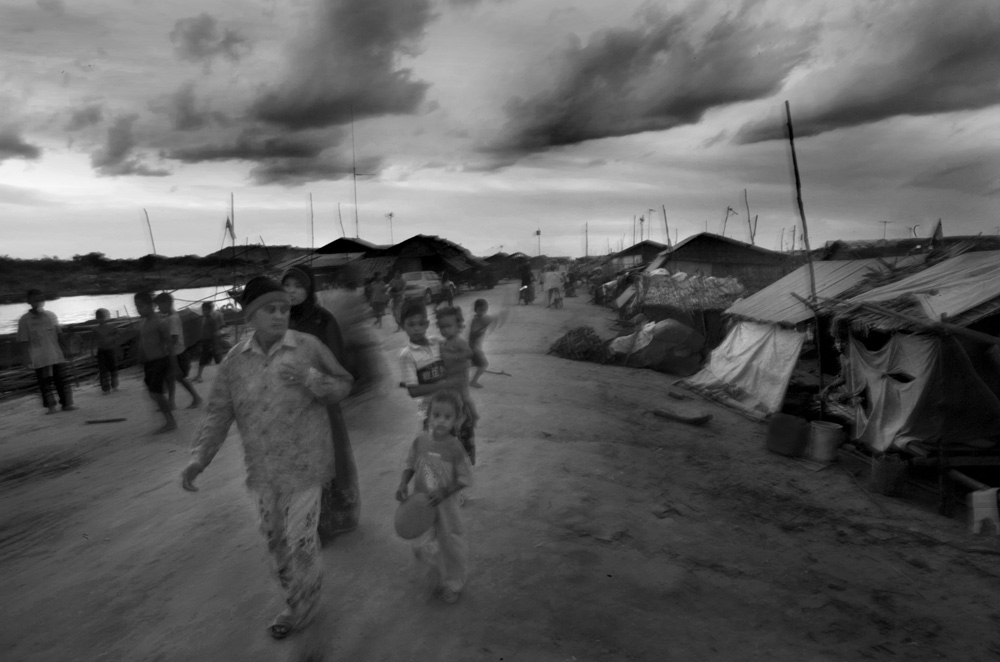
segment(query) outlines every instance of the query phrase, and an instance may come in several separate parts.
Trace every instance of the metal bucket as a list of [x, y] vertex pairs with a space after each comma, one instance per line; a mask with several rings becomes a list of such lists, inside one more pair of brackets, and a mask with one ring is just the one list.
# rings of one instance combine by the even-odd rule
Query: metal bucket
[[813, 461], [824, 463], [831, 463], [837, 459], [837, 451], [843, 440], [843, 429], [840, 424], [824, 421], [813, 421], [810, 425], [809, 441], [806, 452], [806, 456]]

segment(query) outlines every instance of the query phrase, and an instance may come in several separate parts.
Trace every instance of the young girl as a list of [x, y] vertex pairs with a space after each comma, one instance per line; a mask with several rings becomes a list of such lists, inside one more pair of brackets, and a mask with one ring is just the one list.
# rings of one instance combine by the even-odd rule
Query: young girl
[[[469, 389], [469, 372], [474, 354], [468, 343], [460, 335], [464, 325], [464, 319], [460, 308], [450, 306], [434, 311], [438, 326], [443, 339], [440, 350], [446, 377], [455, 378], [460, 385], [458, 391], [463, 401], [469, 429], [474, 429], [479, 419], [478, 411], [471, 397]], [[475, 464], [474, 444], [466, 444], [471, 463]]]
[[396, 494], [397, 501], [404, 501], [409, 497], [408, 484], [414, 478], [414, 492], [424, 492], [437, 510], [436, 520], [432, 528], [414, 542], [414, 554], [436, 574], [435, 587], [444, 603], [456, 602], [466, 582], [468, 567], [468, 545], [461, 520], [457, 495], [461, 489], [472, 485], [472, 468], [466, 453], [456, 436], [458, 422], [462, 406], [462, 399], [455, 391], [443, 390], [433, 394], [430, 400], [427, 432], [419, 434], [411, 446]]

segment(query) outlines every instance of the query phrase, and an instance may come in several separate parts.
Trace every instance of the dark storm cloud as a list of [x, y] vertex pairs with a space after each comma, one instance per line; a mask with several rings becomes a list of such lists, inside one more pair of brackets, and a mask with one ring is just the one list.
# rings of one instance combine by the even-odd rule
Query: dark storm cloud
[[[348, 151], [339, 152], [334, 149], [341, 145], [346, 135], [342, 130], [303, 133], [298, 135], [273, 135], [257, 130], [245, 130], [233, 141], [174, 150], [165, 153], [164, 157], [186, 163], [233, 161], [248, 161], [256, 164], [250, 171], [250, 177], [257, 184], [300, 185], [311, 181], [343, 179], [352, 175], [353, 162]], [[357, 162], [358, 172], [374, 173], [382, 166], [380, 158], [364, 157]]]
[[249, 43], [246, 37], [231, 28], [221, 29], [216, 19], [208, 13], [203, 13], [198, 16], [178, 20], [170, 34], [170, 38], [174, 45], [175, 51], [180, 58], [185, 61], [209, 63], [217, 56], [222, 56], [234, 62], [239, 60], [249, 49]]
[[72, 112], [66, 127], [66, 131], [77, 131], [99, 123], [103, 118], [103, 107], [100, 103], [87, 106], [76, 110]]
[[773, 95], [793, 68], [807, 57], [812, 28], [792, 32], [774, 23], [754, 24], [747, 4], [740, 12], [725, 15], [703, 35], [696, 34], [692, 26], [696, 17], [683, 14], [668, 17], [648, 10], [642, 17], [644, 25], [635, 29], [614, 29], [595, 34], [586, 46], [573, 46], [563, 52], [557, 66], [558, 81], [549, 89], [526, 99], [512, 98], [505, 107], [508, 120], [501, 137], [489, 150], [514, 156], [589, 140], [671, 128], [696, 122], [711, 108]]
[[187, 82], [173, 93], [150, 104], [152, 110], [164, 113], [170, 117], [174, 128], [179, 131], [189, 131], [201, 128], [207, 125], [215, 116], [204, 104], [199, 104], [195, 91], [194, 82]]
[[[878, 18], [877, 23], [893, 26], [887, 36], [868, 34], [869, 40], [878, 40], [870, 61], [859, 63], [853, 71], [844, 72], [842, 63], [837, 68], [817, 71], [802, 83], [803, 88], [822, 90], [798, 102], [790, 92], [795, 135], [806, 137], [837, 129], [875, 122], [900, 115], [925, 115], [945, 112], [980, 109], [1000, 103], [1000, 10], [996, 1], [940, 4], [929, 0], [916, 7], [910, 3]], [[737, 133], [736, 142], [745, 144], [785, 138], [784, 122], [763, 119], [746, 123]]]
[[286, 79], [266, 91], [252, 107], [251, 114], [259, 120], [292, 129], [313, 128], [347, 124], [354, 118], [413, 113], [424, 98], [429, 83], [411, 79], [411, 70], [397, 67], [398, 56], [413, 54], [432, 16], [430, 0], [326, 0], [309, 34], [303, 36], [292, 55]]
[[37, 0], [36, 3], [41, 10], [56, 15], [61, 15], [65, 14], [65, 7], [62, 0]]
[[41, 154], [41, 149], [37, 146], [29, 143], [24, 140], [17, 129], [9, 127], [10, 128], [0, 128], [0, 162], [13, 158], [20, 158], [30, 160], [34, 160], [39, 158]]
[[918, 188], [931, 188], [956, 191], [961, 193], [985, 196], [992, 196], [1000, 192], [1000, 162], [994, 159], [983, 159], [932, 169], [912, 179], [908, 185]]
[[[314, 159], [330, 146], [313, 137], [275, 136], [267, 136], [244, 131], [237, 139], [230, 143], [207, 145], [170, 151], [166, 154], [167, 158], [188, 163], [211, 161], [243, 160], [248, 161], [265, 161], [273, 159]], [[335, 142], [340, 143], [340, 136]]]
[[135, 175], [142, 176], [165, 176], [171, 174], [165, 170], [152, 168], [142, 163], [134, 153], [136, 143], [133, 133], [133, 125], [138, 116], [133, 114], [118, 117], [108, 130], [105, 144], [91, 156], [91, 164], [97, 174], [105, 176]]
[[[351, 177], [354, 165], [349, 157], [337, 155], [332, 157], [308, 158], [280, 158], [261, 163], [250, 171], [250, 176], [256, 184], [281, 184], [291, 186], [300, 185], [319, 180], [337, 180]], [[382, 167], [382, 158], [366, 158], [358, 161], [356, 165], [359, 172], [374, 173]]]

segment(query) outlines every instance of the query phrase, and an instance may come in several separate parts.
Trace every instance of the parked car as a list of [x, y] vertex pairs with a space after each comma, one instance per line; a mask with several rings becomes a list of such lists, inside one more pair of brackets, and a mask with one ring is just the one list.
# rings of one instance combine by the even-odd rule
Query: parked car
[[425, 303], [433, 303], [441, 300], [442, 296], [442, 286], [440, 278], [436, 273], [430, 271], [405, 272], [401, 275], [406, 284], [404, 292], [404, 298], [424, 298]]

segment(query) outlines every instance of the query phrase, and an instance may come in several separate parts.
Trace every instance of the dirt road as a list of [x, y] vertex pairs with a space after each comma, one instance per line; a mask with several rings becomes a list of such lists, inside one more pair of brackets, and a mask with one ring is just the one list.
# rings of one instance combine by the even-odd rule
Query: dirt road
[[[995, 659], [1000, 655], [1000, 568], [995, 541], [967, 535], [964, 521], [941, 518], [923, 501], [867, 495], [843, 467], [815, 470], [764, 450], [764, 427], [708, 403], [696, 404], [715, 416], [704, 428], [669, 422], [647, 412], [663, 404], [672, 378], [656, 372], [567, 361], [546, 354], [548, 346], [568, 329], [588, 323], [609, 337], [608, 312], [573, 297], [562, 311], [516, 305], [516, 286], [506, 283], [491, 291], [459, 296], [464, 309], [484, 294], [504, 322], [487, 341], [492, 367], [511, 376], [488, 375], [480, 395], [477, 482], [464, 511], [473, 558], [469, 589], [455, 606], [428, 600], [410, 550], [392, 531], [393, 493], [414, 427], [414, 405], [403, 390], [390, 385], [382, 399], [352, 410], [349, 417], [363, 494], [362, 526], [325, 551], [324, 613], [310, 631], [275, 643], [265, 629], [281, 604], [243, 480], [241, 451], [235, 431], [199, 481], [200, 493], [183, 492], [178, 477], [200, 412], [180, 411], [180, 432], [159, 438], [147, 434], [159, 424], [135, 371], [128, 372], [121, 392], [106, 397], [91, 383], [78, 389], [79, 411], [45, 416], [35, 397], [0, 403], [0, 592], [6, 604], [0, 626], [0, 659], [22, 661], [268, 661], [280, 660], [411, 661], [758, 660], [780, 661]], [[388, 324], [379, 332], [393, 374], [404, 337]], [[89, 419], [126, 418], [121, 423], [86, 424]]]

